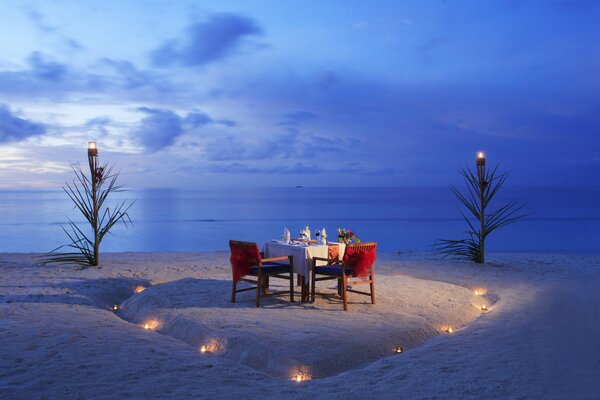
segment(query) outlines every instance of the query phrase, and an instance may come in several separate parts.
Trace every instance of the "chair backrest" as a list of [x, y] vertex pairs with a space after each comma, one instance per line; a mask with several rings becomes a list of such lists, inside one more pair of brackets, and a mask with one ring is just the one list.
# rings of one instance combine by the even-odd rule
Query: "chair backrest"
[[369, 271], [373, 266], [376, 259], [376, 254], [377, 242], [367, 242], [363, 243], [348, 244], [345, 250], [343, 260], [343, 267], [354, 269], [353, 270], [352, 276], [364, 276], [369, 274]]
[[230, 240], [229, 245], [231, 253], [230, 260], [232, 270], [233, 280], [236, 282], [249, 273], [252, 267], [260, 262], [261, 256], [257, 243], [253, 242], [247, 242]]

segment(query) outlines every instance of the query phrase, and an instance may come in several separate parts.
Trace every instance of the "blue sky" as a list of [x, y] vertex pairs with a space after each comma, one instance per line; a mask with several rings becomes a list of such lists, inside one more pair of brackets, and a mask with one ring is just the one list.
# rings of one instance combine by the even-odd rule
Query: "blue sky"
[[70, 163], [85, 160], [87, 140], [97, 140], [102, 160], [115, 162], [122, 172], [122, 184], [133, 187], [269, 186], [444, 185], [458, 182], [457, 168], [472, 163], [477, 150], [487, 151], [489, 162], [510, 171], [513, 185], [598, 185], [600, 173], [600, 49], [600, 7], [596, 1], [327, 1], [155, 1], [4, 1], [0, 5], [0, 187], [57, 187], [71, 178]]

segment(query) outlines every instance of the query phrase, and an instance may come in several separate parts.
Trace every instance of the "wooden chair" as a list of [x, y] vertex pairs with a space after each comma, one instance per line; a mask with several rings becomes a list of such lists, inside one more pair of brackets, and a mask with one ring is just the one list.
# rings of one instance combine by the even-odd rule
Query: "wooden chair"
[[[347, 292], [351, 292], [369, 296], [371, 297], [371, 303], [375, 305], [374, 270], [374, 264], [376, 257], [376, 250], [377, 244], [374, 242], [351, 244], [347, 245], [342, 262], [337, 259], [314, 257], [313, 260], [311, 282], [311, 302], [315, 302], [315, 289], [317, 281], [332, 280], [338, 280], [338, 294], [342, 297], [344, 309], [344, 311], [348, 311], [347, 298]], [[364, 284], [370, 284], [370, 293], [360, 291], [348, 288], [349, 278], [360, 278], [349, 282], [353, 286]], [[324, 261], [328, 264], [324, 266], [316, 266], [317, 261]]]
[[[261, 295], [271, 294], [272, 295], [287, 293], [289, 291], [268, 292], [269, 278], [272, 277], [289, 280], [289, 289], [290, 301], [294, 303], [293, 268], [293, 256], [288, 256], [268, 258], [263, 258], [259, 250], [257, 243], [229, 240], [231, 255], [230, 259], [233, 277], [232, 292], [232, 302], [236, 303], [236, 293], [256, 289], [256, 307], [260, 307], [260, 301]], [[257, 285], [241, 289], [237, 289], [237, 284], [240, 281]], [[255, 279], [246, 278], [249, 276], [257, 278]]]

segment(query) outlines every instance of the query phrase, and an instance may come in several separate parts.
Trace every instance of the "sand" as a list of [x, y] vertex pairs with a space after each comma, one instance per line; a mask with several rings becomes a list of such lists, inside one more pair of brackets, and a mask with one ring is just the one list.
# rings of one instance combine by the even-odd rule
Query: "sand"
[[[344, 313], [329, 281], [320, 285], [316, 303], [290, 303], [286, 297], [269, 297], [260, 309], [255, 309], [253, 292], [239, 293], [236, 305], [230, 302], [231, 278], [226, 253], [106, 253], [100, 269], [78, 270], [70, 266], [39, 267], [33, 254], [0, 254], [0, 399], [41, 398], [209, 398], [376, 399], [492, 398], [598, 399], [600, 385], [600, 255], [492, 254], [487, 265], [441, 259], [426, 253], [380, 254], [376, 266], [377, 305], [372, 306], [367, 297], [350, 294], [350, 311]], [[291, 379], [298, 374], [311, 379], [298, 383]], [[392, 349], [401, 345], [405, 352], [395, 355]], [[489, 311], [481, 313], [483, 303]], [[444, 332], [451, 325], [453, 333]]]

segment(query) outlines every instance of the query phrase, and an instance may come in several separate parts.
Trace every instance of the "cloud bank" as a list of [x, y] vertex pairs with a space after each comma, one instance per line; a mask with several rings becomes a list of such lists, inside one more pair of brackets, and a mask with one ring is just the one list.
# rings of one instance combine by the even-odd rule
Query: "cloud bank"
[[261, 30], [255, 21], [247, 17], [230, 13], [218, 13], [210, 15], [206, 21], [193, 24], [187, 31], [187, 36], [179, 40], [169, 40], [156, 49], [151, 54], [151, 58], [154, 64], [162, 67], [176, 65], [191, 67], [201, 66], [228, 56], [238, 48], [244, 37], [261, 34]]

